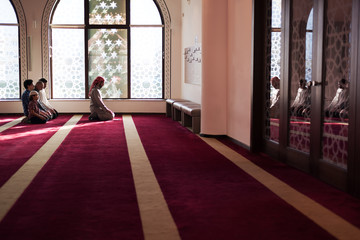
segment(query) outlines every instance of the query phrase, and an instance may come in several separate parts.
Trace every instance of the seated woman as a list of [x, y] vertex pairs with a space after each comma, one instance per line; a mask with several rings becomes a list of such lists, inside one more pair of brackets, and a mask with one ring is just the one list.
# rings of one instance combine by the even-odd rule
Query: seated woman
[[346, 79], [342, 79], [338, 81], [338, 88], [336, 92], [336, 94], [333, 99], [329, 105], [325, 110], [325, 116], [327, 117], [340, 118], [347, 118], [349, 105], [349, 97], [348, 82]]
[[102, 121], [111, 120], [113, 119], [115, 115], [111, 110], [106, 107], [102, 100], [100, 90], [104, 85], [104, 78], [98, 76], [93, 82], [90, 88], [89, 94], [90, 100], [90, 109], [91, 113], [88, 120], [93, 121], [99, 120]]
[[49, 118], [46, 113], [39, 109], [38, 104], [39, 95], [38, 92], [33, 90], [33, 91], [30, 92], [29, 97], [29, 102], [28, 109], [29, 113], [28, 117], [31, 123], [36, 124], [41, 124], [46, 123], [49, 119]]
[[310, 96], [311, 91], [309, 86], [308, 88], [306, 85], [306, 81], [304, 79], [300, 79], [299, 84], [299, 86], [296, 97], [290, 108], [290, 109], [292, 116], [296, 116], [301, 117], [305, 116], [308, 111], [309, 111], [310, 107]]

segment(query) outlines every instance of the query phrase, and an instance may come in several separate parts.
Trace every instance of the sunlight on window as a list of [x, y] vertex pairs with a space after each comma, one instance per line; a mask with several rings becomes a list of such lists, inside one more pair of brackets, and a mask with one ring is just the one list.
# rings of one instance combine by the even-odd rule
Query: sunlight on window
[[52, 33], [53, 37], [53, 49], [52, 47], [53, 55], [53, 98], [85, 98], [85, 83], [84, 44], [84, 29], [53, 29]]
[[0, 0], [0, 9], [2, 10], [2, 14], [0, 14], [0, 99], [15, 99], [20, 97], [19, 68], [19, 38], [17, 18], [13, 7], [9, 0]]
[[271, 17], [272, 28], [281, 28], [281, 0], [272, 0], [272, 19]]
[[[153, 0], [130, 0], [130, 13], [125, 12], [129, 1], [123, 0], [61, 0], [54, 12], [51, 28], [52, 32], [52, 48], [50, 52], [52, 59], [52, 82], [54, 98], [87, 98], [86, 90], [97, 76], [103, 76], [106, 80], [104, 86], [101, 90], [103, 98], [163, 98], [163, 40], [164, 28], [159, 10]], [[89, 23], [84, 23], [84, 13], [88, 9]], [[128, 23], [126, 14], [131, 14]], [[131, 50], [129, 47], [131, 37]]]
[[162, 98], [162, 28], [156, 28], [142, 27], [140, 28], [132, 28], [131, 31], [132, 46], [131, 51], [131, 77], [132, 81], [131, 88], [131, 94], [132, 98]]
[[0, 24], [9, 23], [17, 24], [17, 18], [14, 10], [12, 5], [9, 0], [0, 0], [0, 7], [1, 11], [0, 18]]
[[88, 48], [89, 70], [89, 87], [91, 86], [92, 82], [97, 76], [101, 76], [105, 78], [105, 84], [101, 89], [103, 99], [104, 98], [125, 98], [128, 96], [127, 89], [127, 56], [127, 29], [91, 29], [89, 32]]
[[89, 23], [91, 24], [108, 25], [114, 24], [115, 25], [126, 24], [126, 1], [122, 0], [114, 0], [110, 1], [98, 0], [89, 0]]
[[52, 24], [84, 24], [84, 1], [82, 0], [61, 0], [56, 8], [56, 10], [53, 17]]
[[158, 25], [162, 24], [162, 23], [159, 12], [153, 0], [131, 0], [131, 5], [130, 3], [131, 9], [130, 8], [131, 14], [131, 18], [130, 23], [133, 25]]

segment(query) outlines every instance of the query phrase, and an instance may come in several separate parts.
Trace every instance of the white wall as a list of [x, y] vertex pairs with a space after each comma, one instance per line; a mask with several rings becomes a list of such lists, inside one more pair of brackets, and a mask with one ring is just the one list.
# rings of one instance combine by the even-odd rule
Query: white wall
[[202, 0], [182, 0], [182, 46], [180, 54], [181, 58], [181, 67], [182, 71], [181, 80], [181, 96], [178, 96], [184, 99], [190, 100], [197, 103], [201, 103], [201, 84], [190, 84], [185, 82], [184, 65], [185, 67], [184, 54], [184, 49], [191, 46], [195, 46], [195, 42], [197, 39], [197, 43], [201, 45], [202, 41]]

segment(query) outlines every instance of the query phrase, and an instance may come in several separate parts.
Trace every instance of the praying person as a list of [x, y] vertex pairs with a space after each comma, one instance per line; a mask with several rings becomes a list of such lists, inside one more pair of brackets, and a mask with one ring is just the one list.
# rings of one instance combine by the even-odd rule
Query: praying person
[[23, 110], [25, 118], [22, 121], [23, 123], [28, 122], [29, 119], [28, 118], [29, 113], [28, 109], [29, 101], [29, 97], [30, 93], [34, 88], [33, 80], [29, 79], [26, 79], [23, 84], [25, 89], [24, 93], [22, 95], [22, 102]]
[[[57, 117], [56, 112], [52, 109], [47, 108], [47, 107], [40, 99], [40, 98], [39, 96], [38, 103], [38, 107], [45, 112], [50, 116], [50, 119], [53, 119]], [[40, 81], [39, 81], [35, 84], [35, 88], [34, 90], [38, 92], [40, 96], [40, 92], [43, 88], [44, 87], [44, 83]]]
[[51, 105], [46, 96], [46, 93], [45, 89], [47, 86], [47, 80], [44, 78], [40, 78], [39, 81], [42, 82], [43, 82], [43, 87], [40, 91], [39, 89], [39, 94], [40, 100], [45, 106], [46, 107], [53, 112], [54, 117], [55, 119], [58, 115], [58, 113], [55, 108]]
[[270, 117], [275, 118], [279, 118], [279, 107], [280, 87], [280, 80], [278, 77], [274, 77], [272, 78], [271, 78], [270, 82], [274, 89], [273, 89], [270, 100]]
[[296, 97], [293, 103], [290, 108], [290, 110], [293, 116], [297, 116], [301, 117], [305, 115], [305, 113], [309, 111], [310, 107], [310, 97], [311, 92], [310, 87], [305, 86], [307, 85], [306, 80], [302, 79], [300, 79], [299, 82], [299, 86]]
[[325, 110], [325, 113], [326, 117], [342, 118], [346, 118], [348, 114], [349, 104], [349, 93], [348, 86], [349, 82], [345, 79], [342, 79], [338, 81], [338, 88], [336, 92], [336, 94], [331, 102]]
[[32, 124], [42, 124], [47, 122], [48, 118], [47, 114], [43, 111], [39, 109], [38, 104], [39, 95], [38, 92], [33, 90], [33, 91], [30, 92], [29, 97], [29, 106], [28, 104], [29, 116], [28, 114], [29, 119]]
[[90, 109], [91, 113], [88, 120], [93, 121], [99, 120], [102, 121], [111, 120], [114, 118], [115, 114], [108, 108], [106, 106], [102, 100], [100, 89], [104, 86], [104, 82], [105, 82], [104, 78], [100, 76], [98, 76], [93, 82], [90, 88], [89, 94], [90, 100]]

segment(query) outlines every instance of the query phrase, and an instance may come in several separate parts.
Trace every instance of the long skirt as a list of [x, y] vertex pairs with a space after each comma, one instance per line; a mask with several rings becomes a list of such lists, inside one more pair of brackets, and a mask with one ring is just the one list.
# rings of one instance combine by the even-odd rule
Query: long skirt
[[96, 107], [92, 106], [90, 108], [91, 113], [89, 118], [96, 120], [104, 121], [111, 120], [114, 118], [114, 113], [110, 111]]

